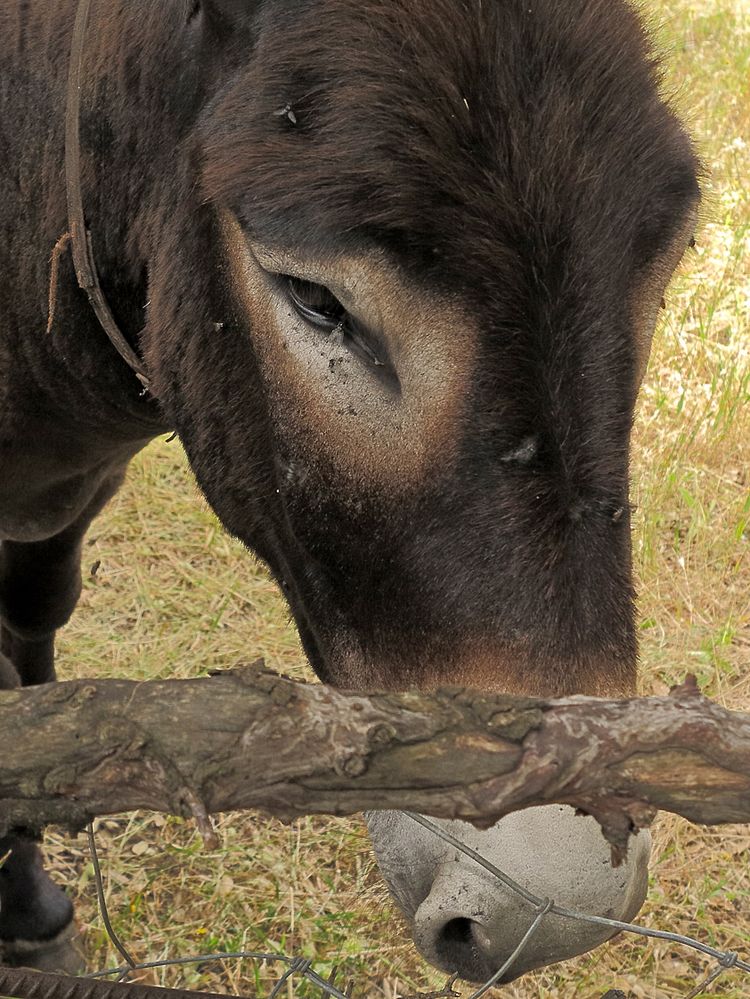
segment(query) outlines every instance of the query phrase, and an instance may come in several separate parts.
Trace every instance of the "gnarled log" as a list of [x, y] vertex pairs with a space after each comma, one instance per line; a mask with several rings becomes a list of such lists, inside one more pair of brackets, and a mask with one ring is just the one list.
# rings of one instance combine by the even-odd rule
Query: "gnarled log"
[[465, 689], [363, 695], [288, 680], [256, 665], [200, 679], [156, 681], [84, 680], [0, 693], [0, 828], [55, 822], [78, 828], [96, 816], [142, 808], [199, 817], [224, 810], [259, 808], [285, 819], [312, 813], [342, 815], [365, 809], [398, 808], [489, 825], [507, 812], [534, 805], [565, 802], [596, 816], [617, 854], [625, 848], [630, 830], [648, 824], [657, 808], [675, 812], [699, 823], [750, 822], [750, 715], [728, 711], [699, 695], [693, 681], [667, 696], [618, 701], [579, 697], [549, 700], [483, 694]]

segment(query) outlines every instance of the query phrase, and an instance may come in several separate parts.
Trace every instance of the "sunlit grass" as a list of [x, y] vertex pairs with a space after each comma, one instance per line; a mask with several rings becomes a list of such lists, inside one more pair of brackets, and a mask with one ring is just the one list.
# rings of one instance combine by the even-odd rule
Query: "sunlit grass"
[[[750, 709], [750, 187], [750, 4], [745, 0], [664, 0], [651, 6], [663, 42], [670, 50], [668, 88], [688, 116], [706, 165], [707, 204], [697, 243], [672, 286], [641, 399], [634, 448], [635, 556], [640, 586], [643, 692], [660, 692], [693, 671], [704, 690], [730, 707]], [[114, 925], [139, 958], [233, 948], [274, 950], [314, 957], [321, 972], [341, 965], [338, 981], [355, 980], [359, 995], [394, 996], [396, 988], [437, 988], [445, 981], [417, 957], [374, 870], [361, 822], [308, 818], [288, 827], [255, 815], [230, 815], [218, 822], [222, 850], [208, 854], [189, 823], [142, 815], [104, 822], [100, 835]], [[299, 676], [309, 676], [286, 609], [272, 585], [245, 550], [224, 535], [191, 484], [178, 444], [159, 441], [134, 462], [127, 484], [95, 526], [86, 549], [86, 565], [102, 564], [86, 583], [79, 612], [60, 638], [60, 665], [63, 676], [187, 677], [263, 655], [270, 667]], [[648, 925], [698, 936], [720, 947], [750, 952], [750, 828], [700, 829], [665, 815], [657, 825], [651, 894], [640, 918]], [[703, 976], [705, 961], [676, 947], [623, 938], [595, 953], [519, 981], [501, 992], [512, 999], [595, 999], [616, 986], [635, 999], [683, 996]], [[83, 843], [55, 835], [50, 843], [54, 866], [74, 889], [92, 966], [117, 963], [96, 914], [90, 866]], [[154, 980], [244, 993], [273, 978], [247, 963], [155, 972]], [[728, 973], [711, 993], [741, 999], [750, 986]], [[296, 985], [295, 996], [314, 995], [306, 985]]]

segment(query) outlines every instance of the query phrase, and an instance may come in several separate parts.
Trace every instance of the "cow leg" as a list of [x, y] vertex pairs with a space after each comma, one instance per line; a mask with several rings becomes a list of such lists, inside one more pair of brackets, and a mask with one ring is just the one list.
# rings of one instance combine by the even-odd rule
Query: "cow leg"
[[[0, 962], [13, 965], [30, 965], [41, 970], [76, 971], [79, 963], [71, 942], [73, 931], [73, 908], [69, 899], [44, 871], [38, 842], [41, 837], [38, 832], [27, 829], [14, 829], [0, 840]], [[25, 641], [4, 622], [1, 627], [2, 649], [0, 656], [0, 686], [7, 689], [21, 684], [21, 673], [32, 683], [55, 678], [52, 658], [53, 644], [52, 635]], [[6, 542], [0, 550], [0, 580], [5, 585], [0, 590], [3, 610], [14, 603], [3, 598], [13, 584], [14, 570], [19, 560], [19, 547]], [[30, 580], [26, 578], [18, 589], [22, 589]]]
[[[80, 959], [71, 941], [74, 934], [72, 906], [69, 899], [44, 871], [38, 841], [42, 837], [27, 829], [13, 829], [10, 834], [0, 837], [0, 963], [15, 965], [30, 965], [40, 970], [76, 972], [80, 967]], [[20, 685], [20, 678], [11, 661], [0, 652], [0, 689], [8, 689]]]
[[36, 542], [4, 541], [0, 549], [0, 611], [2, 652], [12, 663], [23, 687], [55, 681], [54, 656], [54, 636], [57, 629], [66, 624], [76, 605], [81, 590], [80, 553], [83, 534], [91, 518], [83, 525], [77, 522], [51, 538]]
[[[54, 632], [66, 623], [74, 609], [81, 591], [80, 561], [82, 541], [90, 522], [120, 485], [125, 469], [117, 469], [105, 482], [81, 516], [62, 532], [46, 540], [31, 542], [4, 541], [0, 549], [0, 607], [2, 642], [0, 657], [0, 687], [25, 686], [54, 681]], [[19, 828], [0, 838], [0, 961], [6, 964], [29, 966], [40, 970], [74, 972], [80, 968], [80, 957], [72, 942], [74, 937], [73, 907], [65, 892], [52, 881], [43, 867], [40, 846], [41, 830]]]

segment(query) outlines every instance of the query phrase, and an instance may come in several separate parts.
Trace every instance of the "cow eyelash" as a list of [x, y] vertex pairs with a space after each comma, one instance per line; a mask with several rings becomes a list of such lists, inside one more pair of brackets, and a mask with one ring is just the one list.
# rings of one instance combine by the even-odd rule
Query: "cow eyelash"
[[297, 313], [310, 324], [324, 331], [332, 332], [347, 319], [347, 313], [344, 307], [326, 287], [315, 283], [285, 274], [283, 278], [288, 296]]
[[280, 275], [290, 302], [297, 313], [306, 323], [332, 336], [336, 336], [356, 353], [375, 366], [382, 366], [386, 363], [372, 346], [363, 330], [333, 294], [325, 286], [290, 275]]

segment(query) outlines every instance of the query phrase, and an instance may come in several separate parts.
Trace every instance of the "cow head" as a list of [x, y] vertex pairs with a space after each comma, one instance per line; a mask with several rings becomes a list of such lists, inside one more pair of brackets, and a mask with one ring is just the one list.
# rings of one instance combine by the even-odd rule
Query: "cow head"
[[[659, 76], [644, 30], [631, 8], [618, 0], [222, 0], [211, 0], [198, 15], [209, 70], [220, 81], [194, 136], [192, 161], [200, 187], [200, 212], [183, 229], [154, 284], [148, 362], [159, 396], [176, 422], [200, 484], [225, 525], [269, 563], [289, 602], [311, 664], [322, 681], [351, 688], [430, 688], [447, 684], [534, 694], [631, 695], [635, 688], [636, 660], [628, 487], [629, 442], [634, 405], [664, 287], [691, 239], [699, 193], [695, 155], [681, 125], [659, 94]], [[476, 980], [491, 974], [527, 930], [532, 915], [516, 899], [402, 814], [382, 813], [369, 818], [376, 853], [424, 954], [437, 965]], [[552, 806], [513, 815], [486, 832], [446, 822], [463, 840], [538, 894], [593, 913], [629, 919], [644, 897], [648, 841], [639, 836], [624, 867], [615, 870], [596, 824]], [[509, 975], [589, 949], [609, 933], [550, 917]]]

